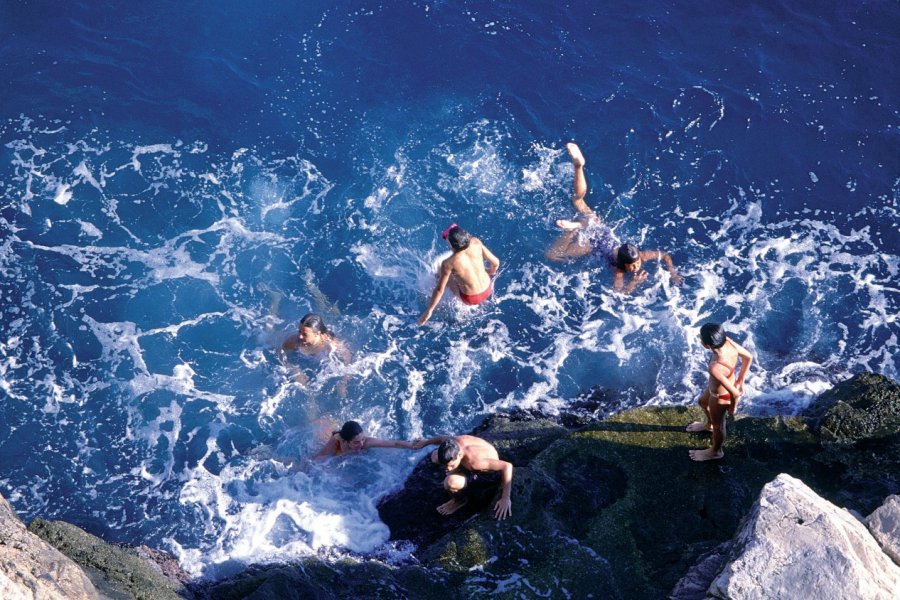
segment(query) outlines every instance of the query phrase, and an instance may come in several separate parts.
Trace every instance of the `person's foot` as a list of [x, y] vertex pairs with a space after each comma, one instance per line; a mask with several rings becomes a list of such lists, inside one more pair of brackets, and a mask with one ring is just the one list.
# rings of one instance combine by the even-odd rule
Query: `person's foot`
[[460, 501], [455, 500], [457, 499], [451, 499], [451, 500], [437, 507], [437, 511], [442, 515], [447, 516], [452, 514], [457, 511], [464, 506], [465, 506], [468, 501], [467, 499]]
[[583, 225], [578, 221], [560, 219], [556, 221], [556, 225], [561, 229], [568, 231], [580, 229]]
[[567, 149], [571, 158], [573, 165], [577, 167], [583, 167], [585, 163], [585, 160], [577, 144], [571, 142], [566, 144]]
[[699, 462], [724, 458], [724, 453], [721, 449], [717, 452], [715, 452], [710, 449], [705, 449], [701, 450], [689, 450], [689, 455], [692, 460]]
[[692, 433], [696, 433], [709, 432], [713, 429], [710, 424], [698, 421], [693, 422], [686, 427], [686, 431]]

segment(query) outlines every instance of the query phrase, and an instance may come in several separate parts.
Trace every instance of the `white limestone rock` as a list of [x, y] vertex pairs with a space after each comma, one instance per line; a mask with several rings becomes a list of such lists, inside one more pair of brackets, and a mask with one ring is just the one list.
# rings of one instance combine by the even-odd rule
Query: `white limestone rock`
[[900, 595], [900, 569], [882, 550], [863, 524], [846, 511], [833, 505], [816, 494], [801, 481], [786, 474], [782, 474], [765, 486], [735, 538], [730, 561], [713, 581], [707, 593], [709, 597], [727, 599], [785, 599], [812, 598], [816, 600], [845, 599], [897, 600]]
[[0, 597], [4, 600], [93, 600], [100, 598], [97, 591], [83, 570], [73, 561], [35, 535], [29, 532], [5, 499], [0, 495]]
[[[868, 529], [881, 546], [884, 551], [896, 564], [900, 566], [900, 495], [892, 495], [887, 498], [884, 503], [865, 520]], [[900, 597], [900, 589], [897, 596]]]

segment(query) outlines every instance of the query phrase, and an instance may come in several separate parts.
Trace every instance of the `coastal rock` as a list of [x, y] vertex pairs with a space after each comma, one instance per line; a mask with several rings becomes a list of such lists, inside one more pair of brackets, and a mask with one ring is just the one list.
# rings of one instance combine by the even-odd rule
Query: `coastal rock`
[[836, 385], [811, 403], [805, 414], [807, 422], [820, 441], [820, 448], [814, 460], [840, 479], [838, 495], [830, 499], [839, 505], [854, 506], [863, 514], [871, 513], [886, 497], [900, 490], [900, 385], [884, 376], [864, 372]]
[[857, 443], [863, 440], [894, 435], [900, 430], [900, 385], [888, 378], [874, 373], [862, 373], [837, 385], [814, 400], [805, 412], [824, 442], [843, 444]]
[[894, 494], [885, 500], [884, 504], [867, 517], [865, 521], [868, 529], [881, 546], [884, 551], [896, 564], [900, 566], [900, 496]]
[[167, 577], [156, 561], [161, 561], [163, 553], [156, 551], [140, 550], [146, 558], [142, 558], [137, 551], [109, 544], [73, 525], [60, 521], [50, 521], [35, 519], [28, 527], [29, 531], [42, 539], [79, 564], [90, 577], [97, 589], [106, 596], [114, 598], [135, 598], [139, 600], [181, 600], [192, 595], [176, 577]]
[[76, 563], [26, 529], [5, 498], [0, 495], [0, 598], [7, 600], [30, 599], [55, 600], [97, 599], [101, 597], [90, 580]]
[[734, 599], [801, 598], [813, 595], [822, 600], [852, 598], [891, 600], [900, 588], [900, 568], [888, 558], [862, 524], [848, 512], [836, 507], [819, 496], [801, 481], [788, 475], [781, 474], [765, 487], [736, 537], [732, 552], [733, 559], [714, 580], [709, 590], [709, 597]]

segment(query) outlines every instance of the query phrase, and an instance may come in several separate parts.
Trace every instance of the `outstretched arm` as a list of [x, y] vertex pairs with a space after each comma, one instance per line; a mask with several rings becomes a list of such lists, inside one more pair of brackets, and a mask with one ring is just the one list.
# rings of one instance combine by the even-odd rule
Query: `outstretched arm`
[[422, 314], [417, 322], [418, 325], [422, 325], [429, 320], [433, 312], [441, 298], [452, 274], [452, 267], [447, 260], [442, 263], [440, 278], [433, 293], [429, 306]]
[[365, 447], [370, 448], [401, 448], [413, 450], [417, 449], [414, 444], [415, 443], [402, 440], [382, 440], [377, 438], [367, 437], [365, 443]]
[[435, 436], [430, 438], [424, 439], [418, 439], [413, 442], [412, 441], [413, 449], [420, 449], [426, 446], [431, 445], [436, 445], [440, 444], [447, 439], [449, 439], [454, 436], [442, 435], [444, 436]]

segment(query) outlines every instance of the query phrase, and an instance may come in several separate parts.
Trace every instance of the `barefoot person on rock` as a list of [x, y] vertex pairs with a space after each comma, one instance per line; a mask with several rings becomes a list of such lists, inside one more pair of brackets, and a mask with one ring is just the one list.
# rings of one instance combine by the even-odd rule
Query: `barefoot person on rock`
[[[632, 244], [620, 244], [611, 230], [586, 203], [585, 198], [588, 190], [584, 170], [585, 160], [578, 146], [568, 142], [567, 147], [574, 169], [574, 193], [572, 197], [572, 204], [578, 214], [575, 220], [556, 220], [557, 226], [565, 231], [554, 243], [544, 256], [553, 261], [563, 261], [594, 255], [609, 265], [614, 270], [614, 290], [628, 295], [647, 278], [647, 272], [643, 270], [644, 261], [659, 260], [664, 262], [669, 272], [672, 283], [679, 285], [683, 278], [678, 274], [668, 253], [660, 250], [640, 250]], [[633, 275], [626, 285], [626, 274]]]
[[[700, 334], [703, 346], [713, 352], [708, 368], [709, 382], [698, 401], [706, 417], [706, 422], [694, 422], [687, 426], [686, 431], [693, 433], [712, 432], [712, 444], [710, 448], [701, 450], [689, 450], [691, 460], [700, 461], [719, 459], [725, 456], [722, 448], [726, 435], [726, 412], [734, 416], [738, 398], [743, 394], [743, 386], [745, 377], [753, 360], [752, 355], [744, 348], [726, 336], [725, 330], [720, 324], [709, 323], [702, 325]], [[734, 374], [739, 358], [741, 363], [740, 370], [735, 380]]]
[[446, 516], [452, 514], [467, 504], [473, 496], [501, 487], [501, 495], [494, 508], [495, 519], [502, 520], [511, 515], [511, 502], [510, 497], [513, 472], [513, 465], [506, 461], [501, 460], [495, 447], [483, 439], [469, 435], [439, 436], [413, 442], [414, 447], [420, 448], [435, 444], [441, 444], [431, 455], [431, 462], [445, 468], [448, 474], [444, 480], [444, 487], [452, 496], [451, 500], [436, 507], [439, 513]]

